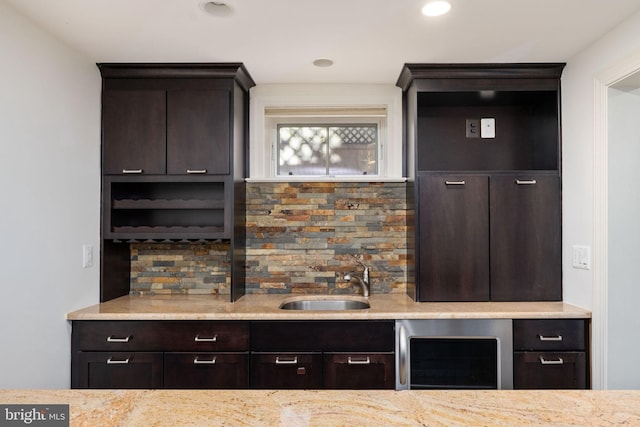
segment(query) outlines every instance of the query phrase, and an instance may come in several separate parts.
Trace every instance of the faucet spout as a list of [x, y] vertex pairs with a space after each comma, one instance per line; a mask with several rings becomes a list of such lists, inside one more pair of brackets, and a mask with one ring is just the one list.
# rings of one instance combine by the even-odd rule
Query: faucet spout
[[364, 279], [360, 277], [357, 273], [353, 272], [348, 273], [343, 276], [344, 280], [348, 282], [355, 281], [359, 284], [362, 290], [363, 297], [369, 297], [369, 285], [368, 270], [365, 270]]

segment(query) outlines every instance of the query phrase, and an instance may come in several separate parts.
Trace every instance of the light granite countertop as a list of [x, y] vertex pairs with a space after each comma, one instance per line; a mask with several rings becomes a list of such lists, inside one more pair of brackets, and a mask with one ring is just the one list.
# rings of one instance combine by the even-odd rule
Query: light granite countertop
[[464, 318], [468, 319], [495, 318], [517, 319], [522, 318], [538, 319], [551, 318], [591, 318], [591, 311], [561, 302], [486, 302], [454, 303], [416, 302], [404, 294], [374, 294], [369, 297], [370, 308], [362, 310], [318, 311], [285, 310], [278, 308], [282, 302], [300, 298], [328, 299], [332, 298], [365, 300], [358, 296], [325, 296], [260, 295], [253, 294], [244, 296], [235, 302], [230, 302], [228, 296], [200, 295], [129, 295], [67, 313], [68, 320], [329, 320], [386, 319], [443, 319]]
[[[296, 426], [510, 426], [640, 426], [640, 391], [524, 391], [356, 391], [318, 390], [312, 391], [274, 390], [184, 390], [0, 390], [0, 405], [15, 404], [29, 405], [50, 404], [69, 404], [70, 427], [116, 426], [137, 427], [170, 426]], [[0, 425], [3, 419], [4, 411], [0, 416]]]

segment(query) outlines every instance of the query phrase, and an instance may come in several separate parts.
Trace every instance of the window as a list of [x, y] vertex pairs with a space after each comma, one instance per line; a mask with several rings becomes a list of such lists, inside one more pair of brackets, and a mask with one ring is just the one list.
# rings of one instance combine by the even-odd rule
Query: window
[[323, 124], [313, 125], [297, 124], [278, 124], [277, 129], [277, 176], [294, 175], [327, 176], [378, 175], [378, 123], [364, 123], [362, 124]]
[[402, 180], [402, 94], [399, 88], [385, 85], [265, 85], [251, 88], [249, 180], [265, 180], [270, 181], [357, 180]]

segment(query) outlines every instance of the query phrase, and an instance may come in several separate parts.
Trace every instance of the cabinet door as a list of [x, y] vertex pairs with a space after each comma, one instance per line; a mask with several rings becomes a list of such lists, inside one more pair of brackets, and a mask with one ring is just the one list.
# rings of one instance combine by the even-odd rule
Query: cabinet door
[[125, 173], [144, 174], [166, 174], [166, 102], [164, 90], [104, 90], [102, 101], [102, 126], [103, 174], [121, 174]]
[[162, 388], [163, 355], [159, 352], [79, 352], [78, 356], [79, 368], [77, 388], [108, 389], [151, 389]]
[[235, 389], [248, 387], [248, 353], [165, 353], [164, 360], [164, 388], [185, 389]]
[[230, 170], [230, 93], [222, 90], [184, 90], [168, 90], [167, 95], [167, 174], [228, 174]]
[[315, 389], [322, 388], [322, 353], [253, 353], [251, 356], [251, 366], [250, 370], [251, 374], [251, 388], [260, 389]]
[[489, 301], [489, 236], [488, 229], [489, 219], [488, 196], [488, 176], [460, 176], [420, 175], [419, 180], [419, 264], [415, 267], [418, 271], [419, 300], [424, 301]]
[[506, 176], [492, 176], [490, 182], [491, 274], [491, 301], [524, 301], [561, 300], [561, 218], [560, 177], [551, 175], [535, 175], [523, 176], [510, 175]]
[[394, 353], [324, 353], [324, 388], [331, 389], [393, 389], [395, 385], [394, 368]]
[[586, 389], [586, 352], [514, 352], [514, 389]]

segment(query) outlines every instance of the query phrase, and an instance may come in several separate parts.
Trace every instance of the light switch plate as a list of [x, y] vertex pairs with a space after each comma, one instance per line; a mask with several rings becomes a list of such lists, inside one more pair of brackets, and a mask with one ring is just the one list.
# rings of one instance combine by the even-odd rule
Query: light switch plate
[[82, 246], [83, 252], [83, 268], [89, 268], [93, 266], [93, 246], [89, 244], [86, 244]]
[[496, 133], [495, 132], [495, 119], [493, 118], [482, 118], [480, 121], [481, 134], [481, 138], [495, 138]]
[[591, 248], [588, 246], [573, 245], [573, 268], [579, 269], [590, 270], [591, 266]]

